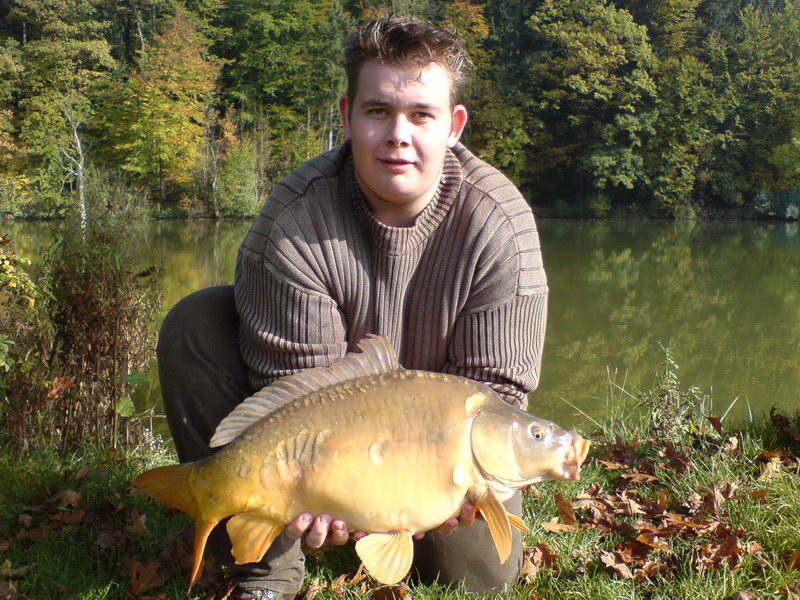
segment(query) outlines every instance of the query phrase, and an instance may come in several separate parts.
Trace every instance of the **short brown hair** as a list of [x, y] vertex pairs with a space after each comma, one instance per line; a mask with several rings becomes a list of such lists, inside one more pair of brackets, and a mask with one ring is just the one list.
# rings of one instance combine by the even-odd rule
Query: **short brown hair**
[[345, 67], [347, 75], [347, 95], [351, 108], [356, 94], [358, 79], [361, 68], [366, 61], [373, 60], [385, 64], [400, 64], [415, 63], [422, 67], [432, 63], [439, 64], [448, 71], [452, 81], [450, 99], [452, 105], [456, 102], [460, 91], [466, 82], [472, 63], [468, 54], [463, 45], [454, 32], [437, 27], [425, 21], [411, 17], [391, 15], [366, 22], [358, 27], [351, 36], [345, 48]]

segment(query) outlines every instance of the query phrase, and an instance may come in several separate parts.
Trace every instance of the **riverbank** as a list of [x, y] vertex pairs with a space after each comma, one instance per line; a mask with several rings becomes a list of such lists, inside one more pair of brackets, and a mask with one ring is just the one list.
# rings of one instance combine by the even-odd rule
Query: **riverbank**
[[[634, 395], [650, 409], [643, 412], [627, 391], [610, 395], [604, 419], [585, 419], [579, 429], [594, 442], [579, 482], [543, 482], [525, 496], [526, 558], [521, 581], [501, 598], [530, 600], [647, 598], [668, 600], [796, 598], [800, 596], [800, 413], [785, 416], [775, 413], [730, 428], [725, 421], [702, 414], [691, 391], [671, 387], [669, 377], [661, 376], [653, 389]], [[184, 599], [191, 549], [191, 522], [131, 489], [129, 481], [142, 470], [175, 461], [163, 440], [150, 437], [136, 449], [122, 453], [96, 453], [86, 450], [61, 459], [46, 454], [19, 458], [6, 448], [0, 449], [0, 569], [0, 598], [22, 599], [73, 598], [81, 600]], [[468, 598], [465, 593], [431, 586], [400, 586], [383, 590], [359, 571], [351, 546], [310, 559], [302, 600], [344, 598]], [[225, 598], [224, 579], [211, 563], [191, 598]]]

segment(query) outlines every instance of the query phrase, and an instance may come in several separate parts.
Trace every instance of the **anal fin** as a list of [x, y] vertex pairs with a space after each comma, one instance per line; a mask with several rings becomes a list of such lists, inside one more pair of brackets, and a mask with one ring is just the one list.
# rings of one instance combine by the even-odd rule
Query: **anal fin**
[[488, 490], [486, 494], [483, 498], [476, 502], [476, 508], [480, 511], [488, 525], [490, 533], [495, 544], [501, 563], [505, 563], [509, 556], [511, 551], [511, 532], [509, 514], [491, 490]]
[[511, 526], [523, 533], [527, 532], [529, 529], [521, 516], [518, 516], [512, 513], [508, 513], [508, 518]]
[[356, 542], [356, 551], [368, 572], [378, 581], [383, 584], [390, 585], [399, 582], [410, 570], [413, 558], [413, 545], [411, 533], [406, 531], [387, 533], [375, 533], [367, 535]]
[[284, 524], [270, 520], [255, 512], [246, 512], [231, 517], [227, 523], [227, 530], [232, 543], [232, 552], [237, 564], [258, 562], [284, 528]]

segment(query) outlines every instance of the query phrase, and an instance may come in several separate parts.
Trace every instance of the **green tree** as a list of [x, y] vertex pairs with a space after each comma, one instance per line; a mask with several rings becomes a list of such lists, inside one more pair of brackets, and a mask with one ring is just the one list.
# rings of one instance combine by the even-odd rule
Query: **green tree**
[[529, 21], [540, 49], [533, 52], [533, 61], [526, 82], [530, 90], [529, 109], [533, 119], [532, 127], [539, 128], [535, 135], [535, 149], [529, 165], [538, 180], [538, 186], [555, 191], [565, 197], [588, 201], [598, 212], [607, 208], [608, 193], [631, 188], [647, 181], [642, 148], [644, 138], [652, 132], [656, 86], [651, 74], [655, 64], [645, 28], [635, 23], [628, 12], [594, 0], [546, 0], [534, 13]]
[[243, 120], [263, 107], [267, 109], [273, 129], [285, 131], [304, 123], [309, 127], [322, 127], [329, 122], [331, 106], [335, 108], [338, 96], [344, 89], [344, 72], [341, 66], [344, 33], [348, 30], [348, 20], [339, 0], [239, 0], [227, 4], [220, 13], [223, 36], [215, 48], [226, 61], [223, 75], [228, 91], [228, 96], [241, 106]]
[[471, 113], [463, 140], [472, 150], [520, 184], [525, 166], [525, 147], [530, 141], [524, 127], [521, 103], [515, 103], [500, 91], [495, 75], [498, 70], [487, 47], [490, 31], [482, 6], [467, 0], [457, 0], [447, 4], [442, 8], [440, 20], [442, 25], [457, 31], [473, 61], [473, 71], [463, 99]]
[[783, 160], [784, 152], [793, 146], [793, 137], [797, 135], [795, 127], [796, 116], [800, 111], [800, 5], [788, 1], [783, 11], [773, 12], [749, 6], [741, 14], [741, 28], [731, 47], [731, 60], [732, 82], [737, 98], [736, 118], [742, 126], [730, 149], [746, 175], [743, 192], [746, 197], [753, 198], [758, 191], [800, 186], [795, 166]]
[[94, 5], [88, 0], [15, 0], [9, 12], [9, 20], [19, 24], [18, 29], [21, 33], [21, 62], [23, 67], [17, 92], [16, 120], [19, 144], [27, 150], [27, 167], [35, 172], [39, 191], [45, 197], [56, 199], [62, 190], [71, 188], [75, 190], [84, 228], [86, 221], [86, 205], [84, 193], [84, 175], [88, 151], [85, 129], [94, 112], [97, 81], [116, 66], [103, 35], [106, 24], [97, 19]]

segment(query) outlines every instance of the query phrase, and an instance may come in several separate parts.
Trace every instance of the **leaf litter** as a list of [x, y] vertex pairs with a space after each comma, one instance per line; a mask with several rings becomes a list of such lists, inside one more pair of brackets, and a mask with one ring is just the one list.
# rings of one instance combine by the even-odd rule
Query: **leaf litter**
[[[733, 526], [726, 512], [726, 504], [742, 494], [760, 503], [768, 502], [768, 490], [764, 486], [750, 489], [732, 480], [698, 487], [677, 500], [665, 482], [663, 473], [680, 475], [692, 469], [692, 446], [680, 446], [664, 441], [656, 452], [654, 440], [624, 442], [619, 437], [591, 459], [603, 469], [616, 475], [606, 489], [595, 483], [585, 487], [569, 499], [559, 492], [553, 495], [558, 516], [540, 524], [546, 533], [557, 535], [588, 529], [617, 535], [613, 547], [596, 550], [595, 562], [615, 578], [641, 581], [674, 577], [679, 567], [676, 544], [691, 542], [691, 567], [700, 573], [722, 568], [739, 569], [746, 557], [759, 557], [763, 551], [750, 532]], [[192, 563], [189, 531], [167, 541], [160, 555], [154, 558], [138, 549], [137, 540], [151, 535], [146, 516], [128, 503], [125, 497], [112, 491], [106, 499], [89, 506], [75, 487], [90, 476], [106, 477], [107, 470], [81, 467], [66, 486], [42, 500], [29, 501], [16, 516], [16, 535], [0, 544], [0, 551], [7, 551], [15, 544], [32, 544], [57, 532], [75, 532], [79, 527], [92, 532], [88, 551], [99, 557], [117, 556], [118, 571], [126, 576], [125, 599], [166, 600], [161, 588], [169, 579], [184, 578]], [[374, 600], [407, 600], [412, 596], [407, 585], [380, 586], [360, 568], [355, 572], [343, 574], [329, 582], [323, 577], [314, 577], [300, 595], [298, 600], [313, 600], [324, 594], [344, 598], [356, 593]], [[755, 479], [764, 484], [784, 473], [800, 473], [796, 447], [800, 434], [786, 418], [773, 411], [771, 421], [787, 443], [787, 447], [762, 451], [760, 472]], [[532, 584], [544, 571], [560, 575], [562, 564], [567, 564], [549, 544], [543, 543], [524, 547], [522, 580]], [[0, 565], [0, 599], [24, 600], [18, 589], [35, 565], [13, 565], [7, 560]], [[207, 599], [224, 600], [231, 590], [214, 564], [208, 564], [200, 587]], [[724, 435], [721, 424], [710, 419], [717, 451], [725, 456], [742, 451], [738, 437]], [[800, 548], [786, 554], [783, 562], [786, 574], [800, 570]], [[785, 598], [800, 599], [800, 586], [790, 581], [777, 590]], [[745, 600], [753, 597], [749, 590], [742, 590], [729, 599]], [[710, 434], [695, 440], [701, 449], [708, 449]], [[544, 598], [531, 590], [531, 600]]]
[[[672, 576], [678, 568], [679, 560], [675, 550], [679, 542], [692, 542], [692, 567], [699, 573], [725, 568], [734, 569], [740, 567], [746, 557], [761, 557], [763, 550], [754, 533], [732, 525], [726, 511], [726, 503], [743, 494], [760, 503], [767, 503], [767, 489], [746, 489], [735, 481], [719, 481], [711, 485], [698, 486], [679, 503], [673, 498], [658, 473], [684, 474], [692, 468], [692, 451], [696, 448], [706, 451], [711, 443], [723, 456], [741, 452], [741, 444], [737, 436], [725, 436], [719, 419], [711, 417], [714, 433], [695, 437], [695, 443], [680, 447], [669, 441], [661, 441], [659, 450], [655, 451], [658, 440], [624, 442], [618, 438], [604, 447], [594, 459], [601, 468], [617, 475], [613, 489], [604, 490], [597, 484], [588, 485], [569, 502], [558, 491], [553, 495], [559, 517], [542, 524], [545, 533], [558, 534], [593, 528], [604, 534], [613, 533], [623, 538], [610, 549], [597, 549], [596, 561], [618, 578], [639, 581]], [[788, 450], [762, 452], [765, 463], [757, 480], [762, 483], [787, 472], [800, 472], [800, 459]], [[771, 414], [772, 423], [792, 445], [800, 442], [800, 432], [773, 410]], [[786, 559], [786, 572], [800, 569], [800, 549]], [[526, 562], [526, 576], [537, 575], [540, 569]], [[796, 586], [786, 585], [784, 595], [794, 597]], [[754, 596], [745, 590], [730, 598], [749, 598]]]

